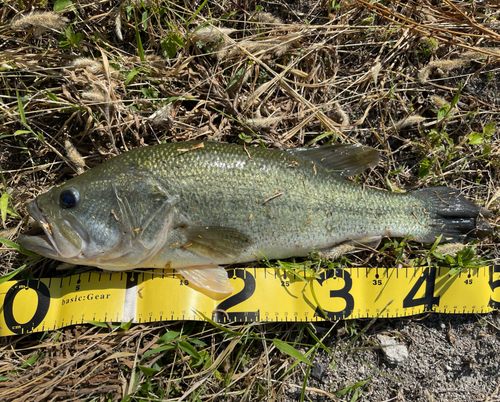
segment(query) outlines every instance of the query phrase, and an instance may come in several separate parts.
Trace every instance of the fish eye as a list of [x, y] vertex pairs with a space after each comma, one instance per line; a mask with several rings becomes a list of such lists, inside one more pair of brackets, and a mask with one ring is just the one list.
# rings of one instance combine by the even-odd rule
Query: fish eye
[[79, 196], [78, 192], [74, 189], [69, 189], [62, 191], [59, 198], [60, 203], [63, 208], [72, 208], [76, 206], [78, 202], [79, 198]]

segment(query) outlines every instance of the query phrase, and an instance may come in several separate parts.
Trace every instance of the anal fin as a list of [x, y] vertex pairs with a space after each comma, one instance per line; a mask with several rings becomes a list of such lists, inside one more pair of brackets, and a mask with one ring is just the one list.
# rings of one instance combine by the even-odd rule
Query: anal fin
[[331, 260], [336, 260], [341, 256], [345, 254], [350, 254], [358, 252], [365, 250], [372, 250], [377, 248], [381, 241], [382, 237], [380, 236], [368, 236], [360, 238], [347, 241], [328, 249], [321, 250], [319, 254]]
[[235, 290], [231, 285], [225, 269], [217, 265], [199, 265], [190, 267], [176, 268], [177, 273], [181, 275], [189, 282], [189, 286], [198, 291], [215, 300], [220, 300], [230, 295]]

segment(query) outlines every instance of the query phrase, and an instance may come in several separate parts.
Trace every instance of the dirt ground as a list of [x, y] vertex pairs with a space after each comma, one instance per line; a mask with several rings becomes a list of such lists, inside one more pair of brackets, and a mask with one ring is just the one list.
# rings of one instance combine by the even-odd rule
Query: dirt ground
[[[499, 399], [500, 384], [499, 369], [500, 360], [498, 356], [500, 319], [496, 312], [485, 316], [453, 316], [441, 314], [434, 314], [402, 320], [378, 320], [372, 329], [366, 332], [365, 343], [349, 346], [349, 337], [337, 336], [337, 339], [329, 339], [331, 350], [335, 350], [333, 357], [324, 352], [315, 359], [324, 369], [324, 375], [309, 380], [308, 385], [322, 389], [342, 389], [344, 385], [370, 380], [362, 389], [359, 400], [376, 401], [494, 401]], [[408, 359], [399, 364], [391, 364], [386, 361], [376, 338], [376, 334], [387, 334], [396, 339], [408, 348]], [[291, 389], [286, 393], [291, 400], [299, 400], [297, 390]], [[329, 397], [311, 396], [312, 400], [328, 400]], [[352, 348], [359, 350], [351, 352]]]
[[[32, 227], [25, 205], [39, 194], [100, 163], [135, 147], [190, 140], [213, 140], [282, 149], [336, 143], [356, 143], [378, 149], [381, 155], [381, 165], [351, 180], [390, 191], [410, 191], [439, 184], [452, 187], [490, 212], [494, 233], [468, 247], [452, 245], [453, 250], [436, 252], [428, 245], [384, 239], [382, 251], [347, 255], [336, 262], [338, 267], [449, 266], [499, 264], [500, 136], [499, 5], [493, 1], [448, 1], [422, 0], [406, 2], [334, 1], [189, 1], [137, 0], [92, 2], [87, 0], [7, 1], [0, 8], [0, 112], [1, 228], [0, 271], [3, 276], [26, 264], [17, 278], [61, 277], [94, 269], [87, 267], [71, 267], [46, 259], [36, 260], [15, 250], [18, 235]], [[500, 401], [500, 315], [497, 311], [482, 315], [427, 314], [399, 319], [355, 320], [330, 323], [250, 323], [243, 325], [215, 326], [208, 322], [178, 322], [114, 326], [80, 325], [48, 332], [0, 338], [0, 401], [329, 401]], [[407, 358], [398, 364], [388, 363], [380, 346], [380, 334], [399, 342]], [[287, 343], [313, 362], [311, 367], [284, 351], [279, 340]]]

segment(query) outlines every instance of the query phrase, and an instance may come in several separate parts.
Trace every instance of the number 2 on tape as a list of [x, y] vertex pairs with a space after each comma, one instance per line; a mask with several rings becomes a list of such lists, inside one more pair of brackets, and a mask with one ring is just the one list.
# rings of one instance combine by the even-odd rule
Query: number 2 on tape
[[[229, 277], [234, 277], [242, 279], [244, 282], [244, 286], [242, 290], [218, 304], [213, 315], [214, 322], [224, 322], [224, 317], [226, 317], [232, 321], [256, 321], [260, 320], [260, 314], [259, 310], [255, 311], [245, 311], [227, 312], [227, 310], [243, 302], [248, 299], [254, 294], [256, 287], [256, 282], [254, 276], [249, 272], [243, 269], [232, 269], [227, 271]], [[226, 313], [222, 313], [223, 310]]]

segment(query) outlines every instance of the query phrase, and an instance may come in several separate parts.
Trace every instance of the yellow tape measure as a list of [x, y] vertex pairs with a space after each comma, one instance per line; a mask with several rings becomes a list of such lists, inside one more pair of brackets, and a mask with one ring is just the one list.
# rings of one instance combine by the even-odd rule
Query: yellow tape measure
[[0, 287], [2, 310], [0, 314], [0, 336], [52, 330], [75, 324], [91, 321], [106, 322], [127, 322], [131, 320], [137, 323], [180, 320], [203, 320], [201, 313], [216, 322], [289, 321], [314, 321], [379, 317], [402, 317], [429, 311], [445, 313], [486, 313], [500, 308], [500, 265], [475, 268], [451, 276], [448, 268], [425, 267], [421, 268], [354, 268], [325, 270], [313, 277], [302, 271], [289, 272], [267, 268], [228, 269], [228, 274], [235, 289], [232, 295], [221, 301], [215, 301], [189, 287], [186, 281], [164, 271], [121, 273], [94, 272], [54, 279], [48, 278], [4, 282]]

